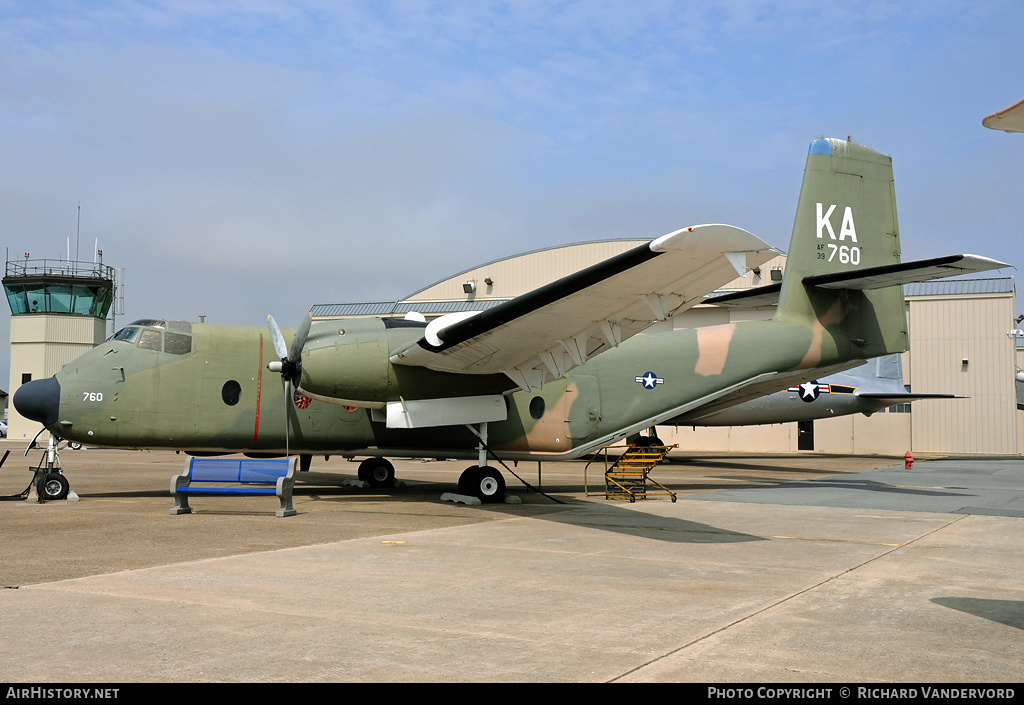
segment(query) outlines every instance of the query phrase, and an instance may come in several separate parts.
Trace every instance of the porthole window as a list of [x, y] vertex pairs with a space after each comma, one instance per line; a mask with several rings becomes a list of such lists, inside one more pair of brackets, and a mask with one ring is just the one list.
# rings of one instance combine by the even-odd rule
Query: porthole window
[[241, 393], [241, 386], [237, 381], [229, 380], [224, 385], [222, 389], [222, 398], [225, 404], [232, 406], [236, 405], [239, 402]]
[[529, 409], [531, 417], [538, 420], [541, 419], [545, 411], [545, 403], [543, 398], [539, 396], [535, 396], [530, 402]]

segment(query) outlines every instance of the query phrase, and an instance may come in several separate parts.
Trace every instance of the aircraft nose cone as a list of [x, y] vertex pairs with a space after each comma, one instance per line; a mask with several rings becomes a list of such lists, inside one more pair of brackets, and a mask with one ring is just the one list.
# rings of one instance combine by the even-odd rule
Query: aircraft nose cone
[[15, 393], [13, 400], [14, 405], [19, 414], [28, 419], [39, 422], [48, 427], [57, 422], [60, 396], [60, 384], [54, 376], [44, 379], [31, 381], [19, 388]]

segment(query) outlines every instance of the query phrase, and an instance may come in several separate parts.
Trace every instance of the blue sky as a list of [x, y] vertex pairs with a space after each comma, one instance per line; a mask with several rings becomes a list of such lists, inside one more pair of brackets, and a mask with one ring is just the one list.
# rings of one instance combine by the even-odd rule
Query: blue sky
[[[125, 268], [126, 321], [158, 317], [263, 325], [268, 312], [289, 326], [315, 303], [392, 300], [479, 263], [519, 252], [591, 239], [653, 237], [696, 223], [725, 221], [786, 249], [808, 144], [817, 136], [848, 137], [893, 156], [905, 260], [969, 251], [1022, 265], [1024, 136], [985, 130], [980, 119], [1024, 97], [1024, 11], [1018, 2], [682, 2], [348, 2], [222, 1], [0, 2], [0, 234], [11, 257], [57, 258], [76, 248], [77, 207], [81, 203], [81, 259], [90, 260], [97, 237], [107, 264]], [[0, 353], [0, 377], [6, 387], [7, 346]]]

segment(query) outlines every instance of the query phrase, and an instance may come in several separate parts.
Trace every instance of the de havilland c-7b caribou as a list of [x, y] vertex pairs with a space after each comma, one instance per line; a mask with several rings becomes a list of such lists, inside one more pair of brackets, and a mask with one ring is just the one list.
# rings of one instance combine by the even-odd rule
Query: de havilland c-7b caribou
[[[478, 458], [459, 480], [460, 491], [489, 502], [502, 500], [506, 484], [500, 472], [487, 465], [488, 456], [510, 461], [572, 459], [670, 420], [684, 423], [809, 380], [850, 369], [869, 359], [908, 350], [908, 336], [902, 284], [1008, 266], [973, 254], [902, 263], [891, 158], [848, 140], [816, 139], [810, 145], [783, 281], [777, 286], [778, 306], [771, 320], [747, 321], [639, 335], [641, 331], [704, 301], [708, 294], [779, 253], [746, 230], [720, 224], [686, 227], [482, 312], [445, 315], [430, 322], [377, 318], [313, 321], [307, 316], [293, 334], [281, 332], [271, 317], [268, 328], [139, 320], [51, 376], [19, 387], [13, 401], [20, 415], [39, 422], [57, 439], [109, 447], [183, 450], [195, 454], [301, 455], [307, 465], [312, 454], [363, 457], [359, 477], [377, 485], [393, 481], [395, 471], [385, 457]], [[755, 288], [742, 295], [764, 295]]]

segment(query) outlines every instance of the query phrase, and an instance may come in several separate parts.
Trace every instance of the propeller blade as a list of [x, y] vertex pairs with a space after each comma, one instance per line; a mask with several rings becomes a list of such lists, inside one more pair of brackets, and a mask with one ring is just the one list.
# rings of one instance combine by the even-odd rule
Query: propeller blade
[[268, 324], [271, 334], [272, 341], [276, 352], [279, 358], [283, 360], [288, 357], [288, 351], [284, 341], [284, 339], [278, 326], [272, 316], [268, 315]]
[[271, 371], [280, 372], [284, 383], [285, 409], [285, 437], [286, 455], [290, 455], [290, 417], [294, 403], [292, 396], [292, 384], [299, 381], [301, 354], [311, 327], [312, 319], [311, 313], [304, 318], [291, 342], [290, 348], [286, 346], [282, 333], [272, 316], [268, 315], [268, 325], [275, 351], [281, 361], [270, 362], [267, 366]]
[[302, 350], [304, 346], [310, 330], [312, 319], [311, 313], [307, 313], [307, 315], [303, 320], [298, 329], [292, 341], [288, 354], [289, 361], [295, 362], [300, 359]]

